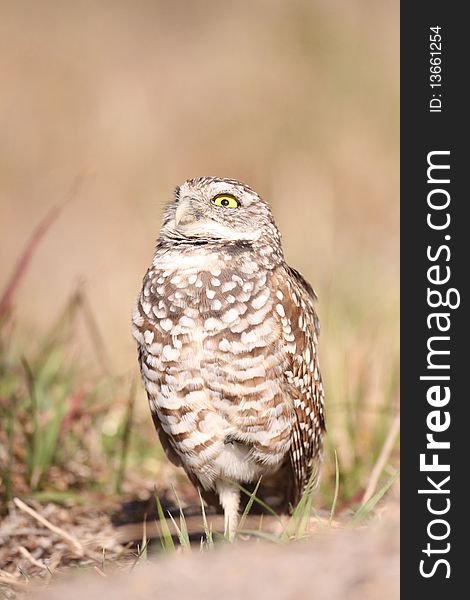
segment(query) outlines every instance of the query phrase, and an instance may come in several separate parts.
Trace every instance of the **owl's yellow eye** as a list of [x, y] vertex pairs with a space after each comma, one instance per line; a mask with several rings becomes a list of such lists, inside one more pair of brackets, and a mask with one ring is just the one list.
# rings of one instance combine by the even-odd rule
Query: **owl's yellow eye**
[[227, 194], [221, 194], [214, 197], [212, 201], [216, 206], [227, 208], [238, 208], [240, 204], [238, 200], [234, 196]]

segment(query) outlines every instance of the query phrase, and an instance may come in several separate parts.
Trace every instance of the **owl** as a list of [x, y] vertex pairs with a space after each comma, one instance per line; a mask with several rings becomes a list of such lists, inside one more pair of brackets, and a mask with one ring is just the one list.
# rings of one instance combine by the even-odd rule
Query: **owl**
[[133, 334], [137, 342], [140, 368], [152, 415], [162, 445], [169, 459], [182, 467], [206, 500], [223, 511], [226, 535], [233, 540], [242, 504], [247, 500], [240, 487], [251, 489], [258, 485], [257, 495], [277, 510], [286, 511], [297, 503], [309, 481], [314, 479], [320, 463], [325, 422], [322, 384], [317, 351], [319, 323], [314, 306], [316, 295], [304, 277], [285, 262], [279, 232], [268, 204], [251, 187], [231, 179], [202, 177], [188, 180], [176, 189], [174, 199], [166, 206], [153, 260], [143, 280], [143, 287], [133, 312]]

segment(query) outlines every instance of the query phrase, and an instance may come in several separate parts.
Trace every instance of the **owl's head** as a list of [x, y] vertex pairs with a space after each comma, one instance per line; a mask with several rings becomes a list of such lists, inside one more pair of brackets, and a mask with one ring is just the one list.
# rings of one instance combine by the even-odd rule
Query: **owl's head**
[[185, 181], [176, 191], [174, 200], [165, 208], [160, 238], [175, 241], [202, 241], [223, 243], [240, 241], [251, 242], [266, 238], [275, 243], [281, 241], [269, 205], [251, 188], [235, 180], [212, 177], [202, 177]]

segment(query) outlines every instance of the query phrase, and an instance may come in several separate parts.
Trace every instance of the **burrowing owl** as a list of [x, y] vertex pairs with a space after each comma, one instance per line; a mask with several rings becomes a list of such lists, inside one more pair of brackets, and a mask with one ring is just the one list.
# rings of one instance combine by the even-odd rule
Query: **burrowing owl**
[[207, 501], [220, 505], [224, 510], [226, 531], [233, 538], [240, 508], [240, 485], [251, 487], [262, 478], [259, 494], [280, 510], [295, 504], [318, 465], [325, 428], [322, 385], [317, 353], [318, 320], [314, 307], [315, 293], [303, 277], [285, 262], [279, 233], [268, 204], [251, 188], [235, 180], [203, 177], [189, 180], [176, 190], [175, 199], [166, 207], [153, 261], [145, 276], [133, 318], [133, 332], [137, 341], [140, 366], [154, 422], [167, 455], [174, 463], [181, 465]]

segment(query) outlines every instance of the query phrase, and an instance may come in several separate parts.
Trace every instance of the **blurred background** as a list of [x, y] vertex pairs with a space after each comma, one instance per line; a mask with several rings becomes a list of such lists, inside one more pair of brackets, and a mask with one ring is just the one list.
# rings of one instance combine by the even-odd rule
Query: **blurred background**
[[[137, 471], [150, 486], [182, 477], [161, 458], [138, 374], [135, 346], [129, 330], [131, 309], [152, 254], [164, 203], [171, 199], [175, 187], [187, 178], [208, 175], [236, 178], [250, 185], [270, 202], [284, 241], [287, 260], [307, 277], [319, 296], [318, 310], [322, 325], [320, 355], [327, 395], [328, 441], [319, 505], [329, 505], [335, 489], [335, 448], [339, 457], [340, 499], [345, 506], [360, 499], [398, 410], [399, 290], [398, 237], [398, 129], [399, 66], [398, 3], [373, 0], [265, 0], [169, 2], [162, 0], [60, 2], [56, 0], [0, 2], [0, 297], [10, 282], [24, 249], [49, 211], [59, 204], [61, 212], [27, 258], [24, 270], [15, 282], [11, 305], [1, 324], [0, 403], [4, 438], [0, 438], [3, 494], [9, 496], [20, 491], [77, 490], [100, 472], [101, 489], [136, 493]], [[397, 466], [398, 456], [395, 447], [380, 477], [386, 479]], [[65, 464], [74, 474], [64, 477]]]

